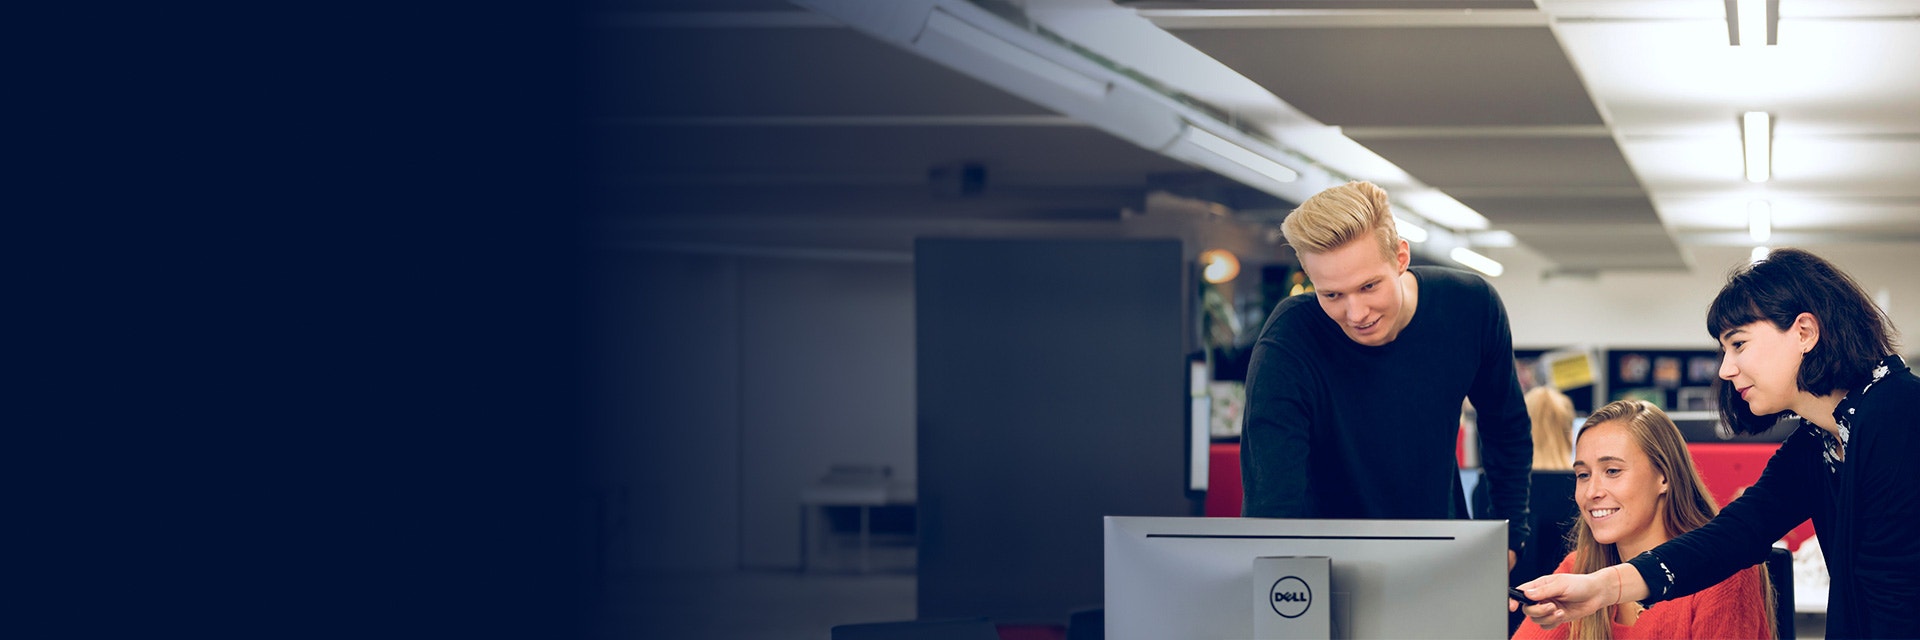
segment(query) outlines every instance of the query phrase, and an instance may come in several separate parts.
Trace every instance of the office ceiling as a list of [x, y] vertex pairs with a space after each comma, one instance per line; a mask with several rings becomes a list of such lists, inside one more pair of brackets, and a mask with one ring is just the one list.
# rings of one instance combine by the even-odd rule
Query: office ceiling
[[[1235, 120], [1285, 143], [1293, 130], [1335, 131], [1371, 161], [1343, 164], [1341, 173], [1409, 191], [1434, 188], [1485, 219], [1481, 225], [1441, 225], [1478, 240], [1486, 229], [1510, 232], [1518, 247], [1475, 242], [1484, 254], [1527, 252], [1564, 272], [1688, 269], [1691, 247], [1748, 244], [1748, 203], [1764, 199], [1772, 208], [1773, 244], [1920, 243], [1920, 0], [1778, 0], [1777, 45], [1731, 47], [1724, 0], [1031, 0], [988, 4], [1023, 17], [1090, 51], [1228, 113]], [[605, 2], [594, 19], [594, 71], [602, 90], [594, 118], [606, 208], [614, 217], [650, 230], [675, 229], [700, 242], [773, 242], [783, 233], [864, 249], [898, 250], [904, 237], [932, 230], [1039, 224], [1062, 230], [1115, 222], [1160, 190], [1215, 203], [1267, 225], [1288, 207], [1211, 172], [1149, 150], [824, 15], [776, 0]], [[1740, 112], [1770, 112], [1775, 152], [1770, 181], [1750, 184], [1743, 176]]]

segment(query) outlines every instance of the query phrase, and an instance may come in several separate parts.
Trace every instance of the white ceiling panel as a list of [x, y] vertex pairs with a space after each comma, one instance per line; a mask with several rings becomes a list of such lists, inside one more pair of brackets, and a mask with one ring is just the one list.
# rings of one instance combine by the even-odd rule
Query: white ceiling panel
[[1555, 29], [1587, 83], [1608, 110], [1613, 127], [1627, 135], [1660, 134], [1694, 134], [1721, 128], [1743, 110], [1775, 112], [1781, 135], [1808, 133], [1858, 133], [1897, 129], [1913, 130], [1915, 112], [1920, 110], [1920, 82], [1889, 82], [1890, 78], [1920, 78], [1920, 20], [1782, 20], [1776, 47], [1728, 47], [1725, 21], [1716, 19], [1673, 21], [1580, 21], [1559, 23]]
[[[1774, 243], [1920, 242], [1920, 0], [1780, 0], [1779, 45], [1731, 47], [1721, 0], [1023, 0], [989, 3], [1007, 15], [1021, 13], [1116, 66], [1151, 78], [1294, 151], [1323, 155], [1321, 167], [1367, 177], [1484, 219], [1488, 231], [1510, 231], [1526, 251], [1564, 271], [1685, 269], [1687, 247], [1743, 243], [1747, 201], [1772, 202]], [[834, 193], [865, 205], [862, 220], [916, 208], [936, 166], [980, 162], [999, 193], [978, 201], [930, 201], [925, 210], [992, 218], [994, 209], [1080, 220], [1201, 172], [833, 21], [797, 19], [795, 6], [779, 0], [608, 0], [597, 22], [594, 74], [602, 91], [592, 118], [605, 152], [601, 173], [631, 187], [635, 199], [672, 196], [680, 214], [698, 214], [697, 186], [663, 195], [672, 185], [740, 185], [729, 211], [755, 211], [790, 194], [832, 210]], [[1739, 114], [1749, 109], [1773, 114], [1773, 179], [1756, 185], [1743, 179]], [[1272, 203], [1248, 209], [1276, 218], [1284, 208]], [[911, 3], [874, 0], [873, 6], [888, 11]], [[1455, 231], [1484, 224], [1464, 214]]]
[[1778, 234], [1814, 233], [1847, 235], [1858, 241], [1873, 240], [1875, 235], [1920, 235], [1913, 222], [1920, 217], [1920, 196], [1886, 197], [1835, 195], [1830, 192], [1796, 192], [1773, 190], [1755, 190], [1745, 193], [1713, 193], [1701, 195], [1672, 195], [1659, 198], [1657, 204], [1666, 221], [1678, 231], [1747, 231], [1748, 202], [1762, 200], [1769, 202], [1773, 226]]
[[1554, 188], [1621, 187], [1636, 188], [1639, 184], [1611, 138], [1499, 138], [1479, 137], [1363, 138], [1358, 140], [1428, 184], [1443, 190], [1458, 187], [1495, 187]]
[[1324, 123], [1341, 126], [1598, 125], [1601, 120], [1552, 33], [1545, 27], [1178, 29], [1173, 33]]
[[1840, 137], [1782, 137], [1774, 143], [1773, 169], [1776, 180], [1769, 185], [1783, 189], [1824, 189], [1846, 195], [1920, 195], [1920, 180], [1915, 179], [1916, 169], [1920, 169], [1920, 136], [1898, 138]]

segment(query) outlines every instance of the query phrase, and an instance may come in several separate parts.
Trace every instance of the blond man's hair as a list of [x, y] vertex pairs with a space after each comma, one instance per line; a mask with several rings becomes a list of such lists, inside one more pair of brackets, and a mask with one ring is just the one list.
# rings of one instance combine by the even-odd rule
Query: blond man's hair
[[1289, 245], [1304, 253], [1326, 253], [1371, 233], [1378, 242], [1384, 257], [1393, 261], [1400, 240], [1385, 190], [1370, 182], [1355, 181], [1326, 189], [1306, 200], [1285, 218], [1281, 227]]

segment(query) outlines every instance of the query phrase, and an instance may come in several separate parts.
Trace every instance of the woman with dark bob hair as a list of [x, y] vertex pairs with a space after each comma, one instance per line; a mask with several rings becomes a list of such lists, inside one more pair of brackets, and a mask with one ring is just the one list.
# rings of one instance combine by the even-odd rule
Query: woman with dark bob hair
[[1766, 558], [1769, 546], [1802, 521], [1813, 520], [1831, 577], [1827, 613], [1826, 638], [1920, 638], [1920, 380], [1896, 354], [1892, 323], [1851, 278], [1811, 252], [1783, 248], [1733, 273], [1708, 310], [1707, 328], [1724, 349], [1720, 374], [1722, 417], [1740, 433], [1765, 431], [1787, 413], [1801, 422], [1770, 459], [1759, 480], [1706, 524], [1624, 562], [1588, 573], [1548, 575], [1519, 587], [1538, 604], [1524, 607], [1529, 618], [1546, 629], [1588, 616], [1607, 606], [1637, 601], [1646, 606], [1694, 593]]

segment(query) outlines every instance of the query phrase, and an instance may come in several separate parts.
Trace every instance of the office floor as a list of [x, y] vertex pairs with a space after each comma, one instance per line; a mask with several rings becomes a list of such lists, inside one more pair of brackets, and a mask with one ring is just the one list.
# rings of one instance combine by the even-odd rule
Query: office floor
[[832, 626], [854, 623], [908, 620], [915, 616], [916, 578], [911, 574], [805, 574], [795, 571], [738, 571], [674, 572], [612, 578], [607, 581], [605, 614], [594, 637], [604, 640], [632, 640], [662, 638], [710, 640], [829, 640]]

